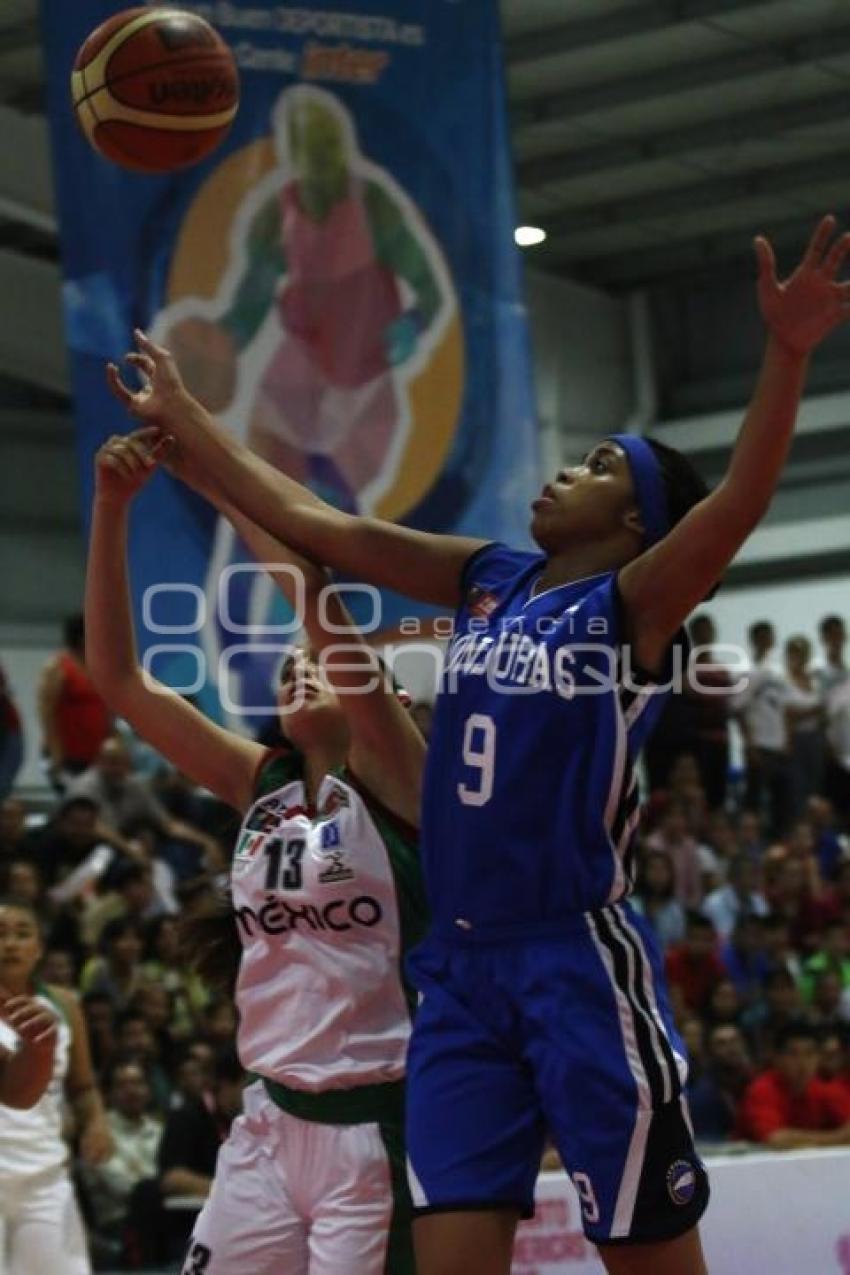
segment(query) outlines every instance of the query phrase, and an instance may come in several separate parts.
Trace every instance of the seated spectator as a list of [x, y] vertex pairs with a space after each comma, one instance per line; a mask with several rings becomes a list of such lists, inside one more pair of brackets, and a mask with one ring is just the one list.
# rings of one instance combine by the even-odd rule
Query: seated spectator
[[720, 958], [735, 988], [742, 1008], [752, 1004], [760, 997], [763, 983], [771, 968], [771, 960], [765, 948], [763, 919], [749, 912], [739, 917], [730, 939], [720, 947]]
[[44, 913], [45, 893], [43, 879], [36, 865], [25, 858], [14, 858], [5, 863], [0, 871], [0, 895], [7, 895], [28, 903], [35, 910], [42, 914]]
[[178, 1195], [206, 1196], [212, 1184], [219, 1147], [227, 1135], [231, 1122], [241, 1109], [244, 1075], [233, 1047], [216, 1054], [212, 1104], [200, 1099], [189, 1101], [169, 1114], [164, 1130], [158, 1157], [160, 1184], [163, 1196]]
[[18, 857], [27, 839], [26, 821], [26, 810], [24, 804], [17, 797], [7, 796], [0, 801], [0, 865], [8, 859]]
[[764, 858], [764, 895], [772, 912], [781, 914], [788, 921], [790, 941], [793, 948], [804, 954], [813, 950], [817, 943], [817, 932], [825, 920], [816, 862], [813, 855], [805, 855], [789, 850], [788, 845], [770, 849]]
[[817, 1074], [819, 1063], [818, 1035], [814, 1028], [804, 1024], [788, 1025], [777, 1039], [773, 1065], [756, 1076], [747, 1088], [739, 1107], [738, 1128], [740, 1135], [778, 1150], [846, 1145], [850, 1144], [850, 1097], [837, 1082], [820, 1079]]
[[826, 717], [827, 763], [825, 782], [826, 793], [834, 804], [839, 816], [846, 822], [850, 822], [850, 676], [839, 684], [832, 687], [827, 694], [825, 707]]
[[631, 901], [636, 910], [644, 916], [654, 931], [663, 950], [683, 940], [685, 929], [685, 911], [674, 896], [674, 876], [673, 867], [669, 854], [665, 851], [648, 849], [640, 855], [635, 892]]
[[170, 1070], [175, 1051], [176, 1043], [171, 1035], [170, 1026], [173, 1014], [173, 1004], [170, 992], [160, 983], [145, 980], [141, 984], [132, 1002], [132, 1010], [144, 1018], [156, 1040], [159, 1058], [165, 1070]]
[[728, 882], [710, 893], [703, 902], [702, 911], [711, 921], [720, 940], [724, 942], [729, 939], [740, 917], [746, 915], [765, 916], [769, 910], [765, 897], [758, 888], [758, 867], [748, 855], [739, 854], [729, 866]]
[[128, 840], [140, 825], [149, 827], [165, 840], [187, 842], [205, 852], [211, 848], [211, 839], [184, 821], [172, 818], [151, 792], [144, 780], [130, 772], [130, 756], [126, 747], [120, 740], [110, 737], [100, 746], [95, 763], [76, 779], [69, 790], [69, 795], [85, 796], [96, 803], [102, 822], [109, 828], [112, 842], [130, 856], [135, 850]]
[[39, 973], [40, 979], [45, 984], [63, 987], [76, 994], [77, 982], [77, 967], [73, 951], [55, 946], [48, 946], [45, 950]]
[[127, 1008], [141, 983], [140, 961], [142, 953], [142, 936], [139, 924], [128, 918], [115, 918], [107, 923], [102, 932], [98, 946], [100, 954], [89, 961], [84, 968], [81, 979], [82, 993], [101, 992], [109, 996], [115, 1009], [120, 1012]]
[[789, 923], [786, 917], [776, 913], [770, 913], [763, 919], [762, 934], [764, 949], [768, 962], [770, 972], [780, 969], [791, 975], [793, 981], [798, 985], [802, 977], [802, 960], [791, 944]]
[[83, 933], [88, 944], [93, 947], [97, 946], [106, 925], [111, 921], [118, 919], [130, 920], [141, 930], [147, 921], [162, 911], [154, 890], [152, 865], [144, 863], [122, 859], [109, 868], [106, 878], [111, 888], [90, 901], [85, 911], [83, 923]]
[[830, 882], [834, 880], [842, 863], [850, 858], [850, 839], [839, 832], [835, 809], [832, 802], [821, 796], [813, 796], [807, 801], [806, 818], [813, 831], [815, 843], [814, 850], [818, 865], [820, 878], [824, 882]]
[[681, 1018], [686, 1010], [699, 1015], [704, 1012], [715, 985], [725, 977], [725, 971], [716, 951], [716, 935], [711, 921], [696, 911], [687, 913], [685, 936], [683, 942], [670, 948], [666, 953], [665, 966], [676, 1018]]
[[755, 811], [745, 809], [738, 815], [736, 830], [738, 847], [741, 852], [747, 855], [756, 862], [760, 862], [766, 846], [766, 839], [763, 833], [760, 819]]
[[825, 926], [821, 934], [821, 945], [816, 952], [805, 960], [800, 985], [804, 1002], [811, 1005], [813, 998], [815, 979], [825, 971], [831, 971], [837, 975], [842, 991], [850, 991], [850, 928], [840, 919], [833, 919]]
[[173, 1068], [173, 1087], [170, 1107], [175, 1108], [183, 1105], [187, 1102], [199, 1100], [209, 1102], [207, 1095], [211, 1094], [214, 1085], [215, 1051], [205, 1042], [197, 1041], [182, 1047]]
[[163, 914], [149, 922], [145, 929], [145, 958], [142, 968], [145, 979], [161, 983], [172, 997], [173, 1015], [169, 1028], [173, 1039], [185, 1039], [198, 1029], [200, 1017], [210, 998], [208, 990], [200, 977], [186, 965], [181, 954], [177, 919]]
[[735, 1131], [739, 1104], [753, 1076], [753, 1066], [741, 1032], [733, 1023], [721, 1023], [712, 1028], [708, 1035], [706, 1049], [706, 1063], [697, 1081], [688, 1088], [688, 1101], [696, 1139], [708, 1141], [722, 1141], [731, 1137]]
[[720, 809], [725, 805], [729, 757], [729, 717], [732, 679], [728, 670], [717, 661], [713, 648], [717, 640], [716, 627], [711, 616], [702, 612], [693, 617], [689, 626], [693, 656], [685, 691], [686, 697], [691, 701], [693, 718], [693, 738], [700, 777], [710, 810]]
[[202, 1025], [202, 1038], [211, 1044], [214, 1049], [227, 1046], [232, 1047], [235, 1039], [237, 1023], [235, 1008], [231, 999], [224, 997], [217, 997], [209, 1003], [203, 1014]]
[[785, 671], [786, 688], [785, 710], [789, 747], [789, 762], [792, 810], [792, 817], [799, 818], [804, 812], [809, 798], [823, 789], [825, 753], [825, 708], [822, 694], [810, 665], [812, 645], [804, 635], [795, 635], [787, 640], [785, 647], [786, 666]]
[[705, 1028], [703, 1020], [694, 1014], [686, 1014], [679, 1023], [680, 1034], [686, 1049], [689, 1065], [689, 1079], [693, 1079], [701, 1070], [705, 1062]]
[[171, 1081], [161, 1056], [160, 1042], [144, 1015], [136, 1008], [131, 1007], [115, 1018], [115, 1052], [117, 1056], [133, 1059], [141, 1064], [145, 1071], [156, 1110], [164, 1113], [171, 1107]]
[[0, 665], [0, 799], [4, 799], [11, 791], [24, 758], [24, 746], [21, 716], [15, 704], [5, 672]]
[[119, 1058], [111, 1066], [106, 1080], [107, 1120], [112, 1137], [113, 1149], [111, 1156], [100, 1164], [88, 1167], [83, 1176], [93, 1214], [94, 1227], [100, 1235], [118, 1241], [121, 1235], [131, 1192], [141, 1180], [154, 1177], [157, 1171], [157, 1155], [163, 1128], [161, 1120], [150, 1112], [151, 1091], [143, 1065], [131, 1058]]
[[[86, 863], [95, 852], [105, 845], [103, 831], [98, 822], [97, 804], [87, 797], [64, 798], [45, 827], [27, 838], [28, 853], [40, 869], [49, 888], [66, 879], [72, 872]], [[86, 882], [95, 881], [112, 859], [108, 854], [105, 867], [89, 876]]]
[[824, 1032], [821, 1039], [820, 1064], [818, 1074], [824, 1080], [837, 1082], [850, 1097], [850, 1031], [846, 1028]]
[[705, 1012], [706, 1025], [710, 1028], [729, 1024], [737, 1026], [741, 1012], [741, 1006], [737, 991], [733, 982], [728, 978], [723, 978], [714, 986], [709, 997]]
[[101, 992], [90, 992], [81, 997], [81, 1006], [86, 1022], [88, 1032], [93, 1065], [98, 1076], [103, 1076], [115, 1050], [115, 1011], [111, 996]]
[[745, 807], [766, 820], [766, 825], [772, 838], [780, 836], [787, 825], [790, 809], [788, 776], [787, 731], [784, 709], [787, 692], [786, 683], [772, 661], [771, 653], [776, 641], [774, 626], [768, 621], [757, 621], [749, 627], [748, 634], [752, 654], [746, 689], [735, 698], [734, 707], [744, 739], [746, 759], [746, 780]]
[[88, 674], [85, 665], [85, 641], [83, 615], [77, 614], [68, 617], [64, 624], [64, 648], [47, 662], [42, 672], [39, 688], [39, 713], [42, 727], [43, 749], [47, 759], [49, 777], [57, 790], [63, 791], [70, 779], [84, 770], [93, 762], [98, 750], [112, 728], [111, 714]]
[[742, 1014], [742, 1026], [752, 1055], [757, 1066], [766, 1066], [771, 1058], [774, 1040], [788, 1027], [803, 1020], [803, 1007], [798, 986], [791, 974], [785, 969], [775, 969], [765, 980], [763, 999], [755, 1003]]
[[811, 1003], [807, 1017], [820, 1030], [839, 1030], [850, 1021], [850, 1002], [844, 992], [840, 974], [832, 969], [824, 969], [815, 975]]
[[674, 888], [674, 897], [685, 908], [698, 907], [702, 897], [702, 875], [698, 844], [694, 837], [689, 834], [686, 807], [680, 802], [671, 802], [661, 817], [659, 827], [646, 838], [646, 849], [661, 851], [669, 857], [673, 868]]

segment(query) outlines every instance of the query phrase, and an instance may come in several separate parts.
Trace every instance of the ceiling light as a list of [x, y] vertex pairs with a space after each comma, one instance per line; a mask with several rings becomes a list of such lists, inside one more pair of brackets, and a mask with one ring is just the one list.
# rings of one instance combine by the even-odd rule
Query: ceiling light
[[521, 226], [516, 228], [515, 233], [515, 243], [521, 247], [529, 247], [537, 245], [543, 242], [546, 238], [546, 231], [539, 227], [529, 226]]

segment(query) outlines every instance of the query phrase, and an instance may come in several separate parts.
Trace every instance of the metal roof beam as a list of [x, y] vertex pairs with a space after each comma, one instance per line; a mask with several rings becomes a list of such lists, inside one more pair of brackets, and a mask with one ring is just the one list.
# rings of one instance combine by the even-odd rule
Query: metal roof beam
[[580, 150], [546, 156], [519, 163], [517, 167], [517, 181], [524, 190], [618, 167], [686, 154], [702, 148], [735, 144], [750, 140], [772, 137], [790, 130], [809, 127], [845, 117], [847, 108], [842, 85], [836, 84], [836, 92], [782, 105], [728, 115], [673, 129], [647, 137], [631, 137], [599, 144]]
[[756, 197], [784, 194], [828, 180], [827, 165], [833, 173], [846, 172], [850, 163], [850, 151], [845, 144], [842, 148], [823, 156], [790, 165], [782, 165], [762, 170], [741, 172], [725, 177], [719, 174], [697, 183], [592, 205], [585, 205], [541, 217], [543, 224], [549, 235], [554, 236], [628, 224], [631, 228], [641, 221], [667, 217], [704, 208], [709, 211], [716, 209], [718, 205]]
[[542, 60], [589, 46], [598, 45], [645, 34], [661, 29], [714, 18], [730, 12], [736, 12], [764, 5], [764, 0], [649, 0], [636, 8], [526, 32], [506, 39], [505, 54], [509, 66]]
[[[577, 281], [608, 289], [637, 288], [676, 277], [709, 273], [716, 275], [720, 269], [731, 269], [734, 263], [748, 263], [754, 275], [755, 269], [752, 241], [755, 226], [750, 221], [744, 229], [713, 234], [703, 230], [676, 241], [668, 241], [656, 247], [649, 246], [579, 257], [552, 246], [543, 263], [546, 269], [565, 273]], [[772, 223], [765, 228], [778, 255], [801, 248], [808, 240], [819, 214], [814, 214]]]
[[728, 52], [711, 58], [684, 63], [631, 76], [623, 75], [599, 84], [591, 84], [560, 94], [546, 92], [537, 97], [516, 102], [512, 105], [512, 116], [515, 132], [523, 128], [567, 118], [576, 119], [596, 112], [658, 99], [695, 89], [724, 85], [732, 80], [746, 78], [780, 68], [836, 58], [850, 53], [850, 26], [842, 26], [812, 36], [792, 37], [759, 47], [748, 47], [737, 53]]
[[40, 24], [37, 18], [28, 18], [5, 27], [0, 27], [0, 54], [8, 54], [33, 46], [40, 46], [42, 38]]

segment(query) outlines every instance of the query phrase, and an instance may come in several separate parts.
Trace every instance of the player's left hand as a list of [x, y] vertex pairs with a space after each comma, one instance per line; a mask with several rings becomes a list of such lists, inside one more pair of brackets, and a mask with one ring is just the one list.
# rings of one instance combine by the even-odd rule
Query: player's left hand
[[774, 253], [770, 242], [763, 236], [756, 237], [755, 246], [758, 263], [758, 298], [762, 316], [773, 337], [789, 351], [800, 356], [806, 356], [837, 326], [850, 318], [850, 281], [840, 282], [836, 277], [850, 250], [850, 232], [835, 237], [836, 219], [831, 215], [823, 218], [816, 229], [796, 270], [784, 281], [778, 281]]
[[88, 1123], [82, 1131], [79, 1140], [79, 1152], [82, 1159], [86, 1164], [92, 1165], [99, 1164], [110, 1158], [114, 1150], [114, 1142], [108, 1126], [102, 1118], [95, 1118]]
[[107, 381], [111, 390], [127, 410], [144, 424], [176, 429], [186, 411], [187, 404], [193, 401], [182, 380], [173, 355], [165, 348], [155, 344], [139, 328], [134, 333], [137, 349], [125, 355], [125, 361], [134, 367], [142, 377], [143, 385], [137, 390], [132, 390], [122, 378], [117, 365], [111, 362], [107, 365]]

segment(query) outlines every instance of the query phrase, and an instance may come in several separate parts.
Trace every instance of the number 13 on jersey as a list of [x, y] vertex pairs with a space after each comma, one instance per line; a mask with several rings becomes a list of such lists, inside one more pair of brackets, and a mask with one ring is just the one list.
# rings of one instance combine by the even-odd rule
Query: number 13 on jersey
[[469, 781], [457, 784], [458, 796], [464, 804], [479, 807], [485, 805], [493, 794], [496, 738], [496, 728], [493, 719], [488, 715], [475, 713], [469, 716], [465, 723], [463, 741], [463, 763], [474, 772]]

